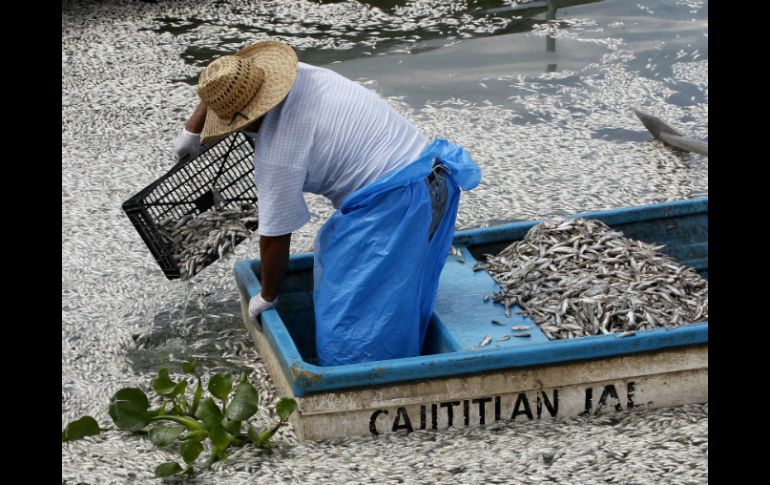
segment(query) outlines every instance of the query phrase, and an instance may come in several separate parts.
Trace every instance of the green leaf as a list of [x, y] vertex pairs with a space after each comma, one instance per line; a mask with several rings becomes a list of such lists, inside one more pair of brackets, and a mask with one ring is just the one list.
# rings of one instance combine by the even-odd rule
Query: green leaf
[[256, 444], [259, 440], [259, 435], [254, 429], [251, 424], [248, 424], [248, 428], [247, 435], [250, 440], [251, 441]]
[[198, 376], [198, 373], [196, 369], [196, 363], [194, 362], [184, 362], [182, 368], [185, 373], [193, 375]]
[[179, 438], [182, 440], [192, 440], [201, 441], [208, 437], [208, 433], [204, 430], [200, 429], [202, 430], [189, 431]]
[[101, 430], [98, 424], [94, 418], [90, 416], [83, 416], [83, 417], [68, 424], [64, 431], [62, 433], [62, 442], [71, 441], [79, 439], [86, 436], [95, 435], [99, 434]]
[[212, 463], [219, 460], [225, 460], [227, 456], [225, 449], [225, 447], [217, 446], [212, 446], [211, 456], [210, 461]]
[[198, 457], [202, 452], [204, 448], [202, 444], [197, 441], [185, 441], [181, 446], [180, 450], [183, 458], [186, 464], [190, 465], [195, 462]]
[[174, 391], [177, 384], [169, 378], [168, 368], [161, 368], [159, 371], [158, 378], [152, 380], [152, 386], [156, 393], [162, 396], [168, 396]]
[[275, 447], [275, 444], [269, 442], [270, 439], [276, 432], [284, 423], [283, 422], [279, 422], [272, 428], [262, 433], [257, 433], [250, 424], [247, 434], [249, 440], [253, 443], [255, 447], [264, 448], [271, 448]]
[[148, 425], [151, 421], [151, 416], [148, 410], [149, 402], [144, 392], [136, 388], [124, 388], [115, 393], [110, 402], [109, 409], [109, 414], [119, 429], [129, 431], [137, 431], [142, 429]]
[[182, 471], [182, 467], [176, 462], [167, 462], [159, 465], [155, 468], [155, 476], [161, 478], [169, 477], [179, 473]]
[[212, 398], [207, 398], [202, 400], [196, 414], [196, 418], [200, 419], [204, 428], [208, 433], [213, 444], [222, 448], [226, 448], [234, 436], [225, 429], [221, 423], [222, 419], [222, 415], [221, 411], [217, 406]]
[[220, 373], [211, 378], [208, 385], [208, 389], [210, 393], [219, 399], [224, 402], [231, 391], [233, 379], [229, 373]]
[[297, 403], [294, 399], [290, 398], [281, 398], [276, 406], [276, 411], [281, 421], [286, 422], [290, 415], [295, 411], [297, 407]]
[[231, 420], [224, 418], [222, 423], [224, 428], [229, 432], [234, 435], [240, 434], [242, 421], [238, 420]]
[[222, 414], [220, 408], [216, 404], [212, 398], [206, 398], [201, 401], [195, 415], [196, 418], [204, 422], [208, 421], [212, 421], [219, 422], [222, 418]]
[[203, 389], [201, 379], [199, 374], [197, 371], [195, 362], [187, 362], [183, 364], [183, 368], [184, 372], [191, 374], [195, 376], [197, 380], [197, 386], [195, 391], [191, 409], [190, 414], [193, 415], [196, 413], [202, 394]]
[[190, 417], [186, 416], [168, 415], [163, 416], [158, 416], [150, 418], [153, 421], [171, 421], [180, 424], [190, 430], [193, 431], [204, 430], [203, 424]]
[[172, 411], [173, 414], [176, 415], [183, 415], [185, 414], [182, 409], [179, 405], [175, 403], [173, 406]]
[[213, 445], [220, 448], [225, 449], [230, 443], [234, 437], [231, 433], [226, 430], [220, 423], [212, 423], [208, 424], [204, 423], [204, 426], [207, 426], [206, 430]]
[[184, 393], [186, 389], [188, 382], [185, 378], [183, 380], [179, 382], [168, 396], [169, 397], [173, 399], [174, 398]]
[[283, 422], [280, 422], [270, 429], [261, 433], [257, 436], [256, 440], [252, 440], [257, 447], [265, 447], [269, 445], [269, 441], [272, 437], [283, 424]]
[[195, 415], [199, 406], [202, 395], [202, 386], [200, 382], [199, 382], [195, 392], [194, 395], [191, 412], [193, 416], [194, 415]]
[[258, 409], [259, 396], [257, 391], [250, 383], [242, 381], [238, 386], [234, 395], [226, 410], [226, 415], [228, 419], [241, 421], [248, 419], [256, 413]]
[[167, 446], [176, 441], [186, 428], [179, 425], [164, 425], [156, 425], [150, 429], [149, 436], [152, 443], [160, 447]]

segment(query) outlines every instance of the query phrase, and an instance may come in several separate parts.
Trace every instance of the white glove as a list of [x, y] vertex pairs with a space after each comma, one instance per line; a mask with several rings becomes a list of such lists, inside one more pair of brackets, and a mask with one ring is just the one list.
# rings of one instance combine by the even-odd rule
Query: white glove
[[176, 160], [179, 160], [188, 154], [192, 158], [196, 157], [201, 152], [200, 134], [197, 134], [189, 132], [185, 128], [177, 137], [174, 144], [174, 153], [173, 155]]
[[278, 301], [277, 297], [272, 301], [269, 302], [263, 299], [259, 293], [250, 299], [248, 311], [249, 317], [258, 330], [262, 331], [261, 323], [256, 318], [264, 311], [274, 308]]

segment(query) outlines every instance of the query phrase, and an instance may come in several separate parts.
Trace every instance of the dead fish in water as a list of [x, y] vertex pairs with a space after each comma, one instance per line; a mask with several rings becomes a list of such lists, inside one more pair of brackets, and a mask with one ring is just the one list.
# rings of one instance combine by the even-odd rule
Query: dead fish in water
[[501, 337], [500, 337], [499, 341], [506, 341], [510, 339], [512, 337], [509, 335], [505, 335]]
[[490, 321], [492, 322], [491, 323], [495, 325], [499, 325], [501, 326], [504, 324], [501, 321], [494, 319]]
[[489, 293], [485, 293], [483, 297], [483, 301], [486, 302], [491, 298], [491, 294]]
[[492, 338], [488, 335], [483, 338], [483, 340], [479, 343], [478, 347], [483, 347], [491, 343], [492, 342]]
[[708, 144], [684, 135], [663, 121], [656, 117], [638, 110], [634, 109], [635, 114], [642, 122], [645, 127], [653, 134], [655, 138], [659, 139], [666, 144], [680, 150], [697, 153], [708, 157]]
[[517, 332], [527, 330], [531, 328], [531, 326], [525, 325], [514, 325], [516, 326], [512, 326], [511, 329], [512, 331]]
[[531, 335], [530, 333], [516, 333], [518, 334], [513, 334], [514, 337], [524, 338], [528, 338], [532, 336]]

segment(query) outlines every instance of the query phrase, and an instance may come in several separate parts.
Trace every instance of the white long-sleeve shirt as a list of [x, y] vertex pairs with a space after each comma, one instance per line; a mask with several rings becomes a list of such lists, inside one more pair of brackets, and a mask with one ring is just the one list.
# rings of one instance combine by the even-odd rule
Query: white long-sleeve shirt
[[336, 209], [346, 196], [393, 170], [404, 166], [416, 159], [427, 145], [427, 140], [416, 127], [388, 105], [386, 101], [359, 84], [327, 69], [299, 63], [296, 80], [285, 100], [266, 114], [255, 137], [254, 174], [258, 196], [259, 234], [267, 236], [284, 235], [297, 230], [311, 218], [302, 192], [318, 193], [328, 198]]

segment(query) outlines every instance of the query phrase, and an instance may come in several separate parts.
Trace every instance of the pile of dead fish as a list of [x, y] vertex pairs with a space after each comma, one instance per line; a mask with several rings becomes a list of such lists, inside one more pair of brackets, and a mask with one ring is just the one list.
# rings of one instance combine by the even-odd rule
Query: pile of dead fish
[[496, 256], [489, 256], [485, 266], [502, 288], [493, 301], [504, 304], [507, 312], [513, 305], [519, 305], [540, 327], [549, 339], [560, 339], [618, 332], [625, 336], [637, 331], [661, 327], [669, 328], [708, 320], [708, 283], [693, 269], [679, 265], [674, 259], [658, 252], [664, 246], [656, 246], [627, 238], [598, 220], [554, 218], [535, 225], [521, 241], [513, 243]]
[[189, 279], [205, 266], [217, 259], [233, 253], [236, 244], [245, 239], [250, 238], [251, 234], [247, 224], [253, 227], [257, 220], [257, 205], [243, 203], [240, 208], [230, 209], [224, 209], [213, 207], [209, 210], [197, 215], [193, 214], [187, 215], [177, 220], [170, 218], [162, 222], [159, 227], [160, 233], [172, 243], [174, 258], [178, 265], [183, 280]]

